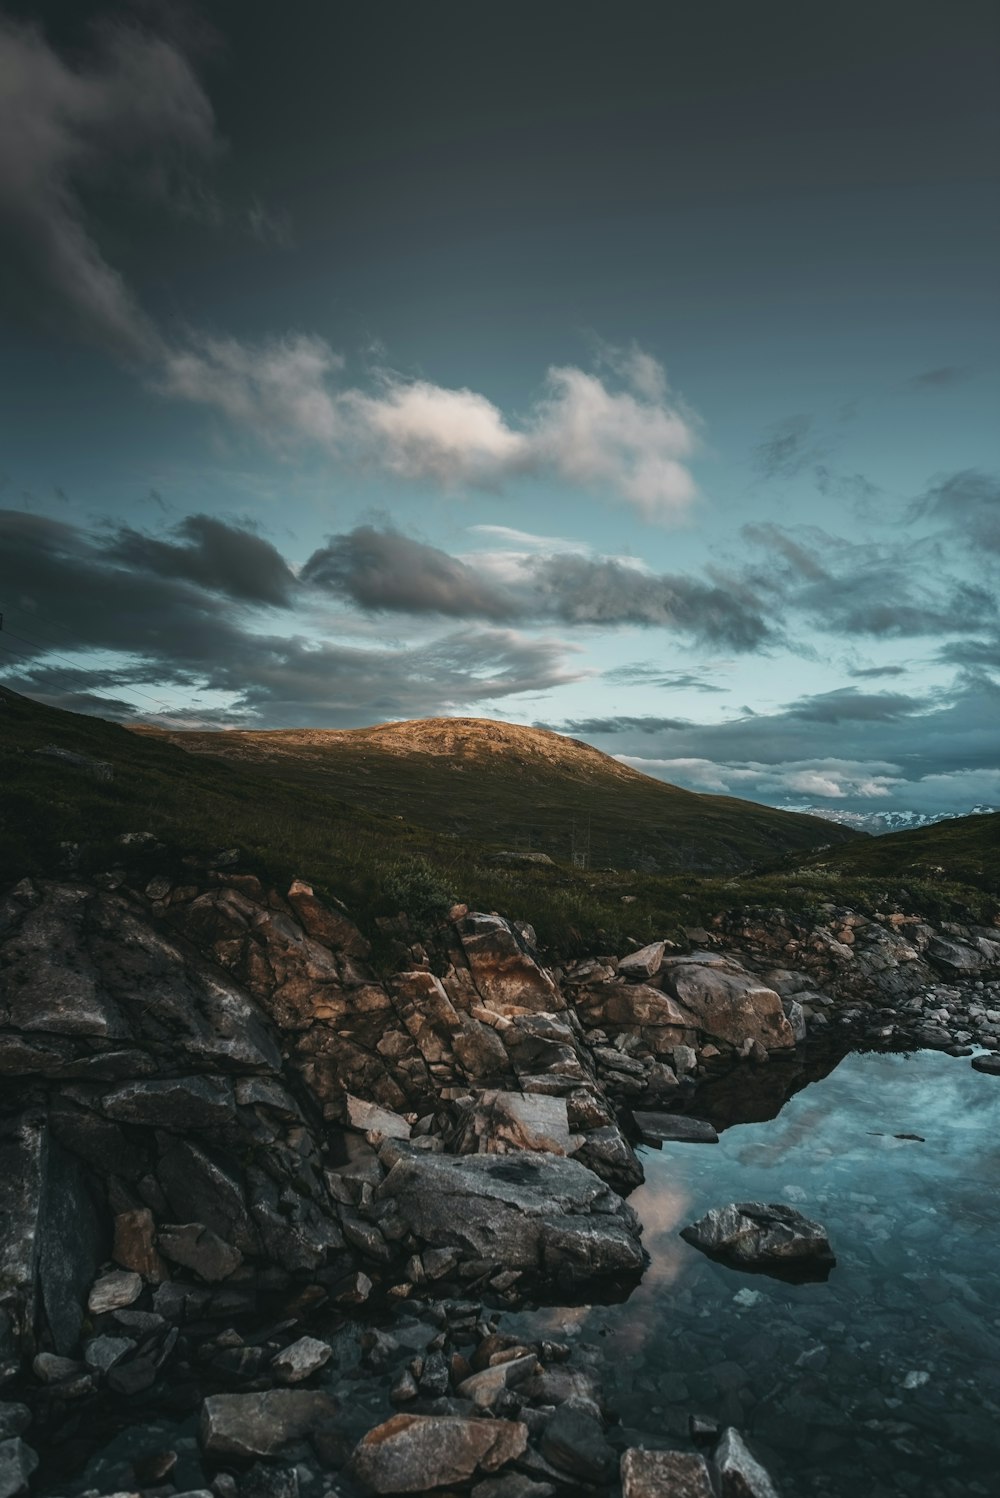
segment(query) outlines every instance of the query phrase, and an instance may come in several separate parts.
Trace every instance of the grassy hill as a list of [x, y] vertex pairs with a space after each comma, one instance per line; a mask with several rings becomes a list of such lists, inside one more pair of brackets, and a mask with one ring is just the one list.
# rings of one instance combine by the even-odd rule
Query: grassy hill
[[[406, 910], [418, 923], [435, 919], [454, 899], [533, 923], [543, 943], [556, 955], [628, 950], [628, 946], [708, 923], [716, 912], [748, 905], [814, 911], [828, 901], [871, 909], [915, 909], [929, 916], [992, 919], [996, 904], [995, 818], [973, 819], [880, 839], [850, 837], [838, 847], [798, 849], [769, 870], [725, 877], [575, 869], [564, 864], [500, 867], [473, 837], [440, 834], [397, 813], [373, 811], [306, 780], [300, 764], [285, 778], [284, 760], [190, 754], [159, 733], [138, 733], [102, 720], [51, 709], [0, 687], [0, 888], [24, 876], [77, 871], [83, 875], [124, 867], [132, 883], [164, 872], [184, 883], [186, 862], [209, 862], [222, 848], [239, 847], [239, 867], [281, 885], [296, 876], [308, 877], [323, 895], [341, 898], [370, 935], [379, 940], [377, 917]], [[634, 774], [590, 749], [552, 735], [533, 738], [539, 757], [523, 767], [525, 785], [554, 772], [547, 755], [570, 755], [584, 786], [589, 766], [602, 786], [615, 785], [633, 794]], [[936, 874], [945, 858], [924, 864], [930, 837], [938, 850], [942, 839], [969, 839], [959, 873]], [[637, 777], [664, 804], [687, 806], [687, 794]], [[149, 831], [160, 841], [154, 847], [121, 846], [120, 834]], [[766, 809], [723, 801], [722, 809], [745, 807], [750, 814]], [[428, 794], [439, 781], [427, 770]], [[453, 775], [463, 787], [468, 770]], [[481, 747], [483, 757], [501, 752]]]
[[645, 776], [585, 743], [545, 730], [478, 719], [440, 717], [352, 730], [185, 732], [139, 729], [140, 734], [162, 736], [195, 755], [216, 757], [346, 803], [495, 851], [529, 849], [568, 864], [588, 848], [590, 868], [729, 875], [769, 863], [786, 853], [858, 840], [858, 834], [822, 820], [729, 797], [697, 794]]
[[1000, 895], [1000, 812], [947, 820], [925, 827], [855, 842], [796, 860], [797, 866], [851, 877], [905, 880], [909, 878], [949, 880]]

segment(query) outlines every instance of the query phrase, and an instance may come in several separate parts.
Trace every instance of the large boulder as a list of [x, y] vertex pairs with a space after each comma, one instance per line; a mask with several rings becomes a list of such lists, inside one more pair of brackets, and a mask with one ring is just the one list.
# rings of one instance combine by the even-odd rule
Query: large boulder
[[755, 977], [735, 965], [723, 966], [716, 961], [708, 964], [696, 955], [688, 959], [666, 959], [663, 965], [665, 981], [677, 999], [694, 1018], [696, 1025], [706, 1036], [738, 1047], [755, 1040], [768, 1050], [794, 1049], [795, 1039], [778, 994]]
[[536, 960], [521, 932], [511, 923], [499, 916], [473, 913], [458, 921], [456, 929], [474, 986], [486, 1008], [501, 1014], [557, 1010], [565, 1007], [565, 1003], [552, 977]]
[[836, 1263], [825, 1228], [782, 1203], [743, 1202], [710, 1211], [699, 1220], [681, 1230], [681, 1237], [707, 1254], [724, 1259], [742, 1268], [752, 1268], [774, 1273], [801, 1273], [803, 1277], [825, 1278]]
[[369, 1432], [355, 1448], [351, 1465], [359, 1481], [374, 1494], [416, 1493], [465, 1482], [478, 1473], [492, 1473], [522, 1455], [527, 1445], [528, 1431], [525, 1424], [506, 1420], [424, 1415], [398, 1414]]
[[606, 1277], [639, 1274], [645, 1263], [637, 1215], [597, 1176], [576, 1161], [549, 1154], [450, 1156], [423, 1152], [407, 1146], [394, 1145], [395, 1162], [376, 1195], [391, 1202], [408, 1229], [426, 1246], [455, 1248], [462, 1257], [490, 1262], [559, 1284], [582, 1284]]

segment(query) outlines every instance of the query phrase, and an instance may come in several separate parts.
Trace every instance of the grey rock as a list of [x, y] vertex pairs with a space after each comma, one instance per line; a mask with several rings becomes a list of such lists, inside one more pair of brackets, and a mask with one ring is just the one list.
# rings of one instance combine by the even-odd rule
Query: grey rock
[[0, 1442], [0, 1498], [15, 1498], [27, 1490], [32, 1473], [37, 1469], [39, 1459], [36, 1452], [18, 1437]]
[[93, 1284], [88, 1297], [88, 1309], [94, 1316], [132, 1305], [142, 1293], [143, 1283], [140, 1275], [132, 1271], [116, 1270], [103, 1275]]
[[464, 1257], [500, 1263], [508, 1268], [532, 1271], [545, 1278], [582, 1282], [612, 1274], [640, 1272], [644, 1263], [636, 1215], [597, 1176], [575, 1161], [540, 1153], [507, 1157], [490, 1155], [458, 1157], [422, 1154], [412, 1149], [400, 1155], [377, 1195], [391, 1198], [410, 1231], [425, 1244], [456, 1247]]
[[471, 1491], [471, 1498], [554, 1498], [557, 1489], [550, 1483], [536, 1481], [529, 1477], [518, 1473], [509, 1473], [500, 1477], [487, 1478], [476, 1484]]
[[84, 1349], [84, 1360], [91, 1371], [100, 1374], [105, 1374], [135, 1348], [135, 1342], [129, 1338], [104, 1335], [90, 1339]]
[[783, 1203], [767, 1204], [752, 1202], [732, 1204], [712, 1211], [681, 1231], [681, 1237], [706, 1253], [723, 1258], [742, 1267], [753, 1267], [772, 1272], [801, 1269], [825, 1276], [836, 1262], [824, 1228]]
[[527, 1445], [527, 1427], [519, 1422], [447, 1416], [396, 1415], [368, 1433], [356, 1447], [350, 1463], [356, 1476], [375, 1494], [412, 1493], [463, 1482], [480, 1473], [491, 1473], [521, 1456]]
[[494, 1406], [502, 1393], [524, 1381], [534, 1373], [538, 1366], [536, 1356], [532, 1353], [493, 1365], [473, 1374], [458, 1385], [456, 1392], [459, 1397], [470, 1399], [478, 1408], [488, 1409]]
[[208, 1283], [216, 1283], [228, 1278], [242, 1264], [242, 1255], [239, 1249], [223, 1240], [219, 1235], [201, 1223], [163, 1224], [158, 1231], [158, 1244], [165, 1257], [174, 1262], [192, 1270]]
[[658, 1147], [664, 1142], [717, 1143], [719, 1135], [713, 1125], [707, 1121], [685, 1115], [635, 1110], [633, 1116], [644, 1142]]
[[30, 1409], [24, 1404], [12, 1402], [0, 1402], [0, 1441], [5, 1441], [11, 1438], [22, 1434], [29, 1426], [32, 1418]]
[[36, 1354], [32, 1364], [32, 1368], [37, 1377], [46, 1383], [58, 1383], [76, 1376], [84, 1371], [84, 1365], [78, 1361], [45, 1351]]
[[591, 1404], [571, 1398], [558, 1407], [542, 1435], [540, 1446], [542, 1456], [555, 1467], [586, 1483], [602, 1483], [608, 1481], [615, 1466], [615, 1453], [605, 1438], [600, 1420], [595, 1418]]
[[988, 1075], [1000, 1076], [1000, 1055], [992, 1054], [974, 1056], [971, 1065], [975, 1070]]
[[714, 1459], [721, 1481], [721, 1498], [778, 1498], [777, 1492], [767, 1472], [754, 1458], [737, 1430], [730, 1426], [724, 1432], [714, 1452]]
[[168, 1129], [184, 1133], [221, 1127], [235, 1120], [235, 1099], [230, 1085], [223, 1079], [201, 1076], [182, 1077], [128, 1082], [106, 1094], [101, 1103], [102, 1112], [113, 1120]]
[[283, 1382], [290, 1384], [301, 1382], [323, 1367], [332, 1357], [332, 1348], [328, 1343], [309, 1336], [303, 1336], [276, 1355], [272, 1362], [272, 1369]]
[[659, 970], [662, 963], [665, 949], [665, 941], [659, 941], [643, 947], [618, 960], [618, 973], [626, 977], [644, 979], [654, 976]]
[[271, 1456], [287, 1443], [308, 1435], [310, 1431], [333, 1417], [339, 1409], [336, 1401], [326, 1394], [304, 1390], [278, 1389], [261, 1393], [212, 1395], [203, 1402], [200, 1423], [200, 1438], [204, 1452], [209, 1456], [246, 1458]]

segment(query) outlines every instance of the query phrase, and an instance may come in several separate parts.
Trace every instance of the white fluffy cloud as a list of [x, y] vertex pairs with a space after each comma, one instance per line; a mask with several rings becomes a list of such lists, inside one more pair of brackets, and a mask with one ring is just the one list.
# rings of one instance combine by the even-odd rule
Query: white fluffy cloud
[[322, 339], [300, 334], [254, 344], [195, 334], [186, 345], [166, 354], [158, 384], [163, 394], [212, 407], [284, 447], [306, 441], [342, 459], [383, 468], [407, 479], [453, 487], [498, 488], [518, 476], [540, 474], [627, 502], [650, 522], [665, 522], [682, 515], [696, 497], [696, 485], [687, 465], [697, 447], [697, 422], [682, 404], [671, 399], [662, 366], [648, 354], [634, 349], [606, 377], [571, 366], [549, 368], [543, 393], [517, 425], [485, 395], [469, 389], [450, 389], [422, 379], [408, 380], [390, 370], [377, 371], [370, 390], [341, 384], [343, 361]]
[[617, 754], [620, 761], [644, 772], [701, 791], [747, 797], [762, 796], [770, 800], [783, 796], [830, 800], [887, 798], [906, 783], [897, 766], [883, 762], [865, 763], [842, 760], [792, 761], [775, 764], [757, 762], [725, 763], [698, 758], [656, 759]]

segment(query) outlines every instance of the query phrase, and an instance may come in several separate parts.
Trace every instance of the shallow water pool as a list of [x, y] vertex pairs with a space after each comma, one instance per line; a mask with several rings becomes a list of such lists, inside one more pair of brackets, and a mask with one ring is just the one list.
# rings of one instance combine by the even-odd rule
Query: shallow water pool
[[[584, 1356], [588, 1347], [628, 1443], [685, 1444], [692, 1412], [741, 1427], [785, 1495], [860, 1498], [902, 1493], [927, 1498], [1000, 1494], [1000, 1079], [974, 1072], [967, 1061], [924, 1050], [910, 1055], [854, 1054], [791, 1098], [772, 1121], [729, 1126], [716, 1146], [674, 1144], [642, 1152], [647, 1181], [632, 1197], [652, 1262], [640, 1286], [623, 1306], [538, 1311], [531, 1319], [570, 1336]], [[713, 1263], [678, 1237], [678, 1230], [714, 1205], [753, 1199], [786, 1202], [826, 1225], [838, 1262], [827, 1283], [794, 1285]], [[759, 1085], [748, 1068], [747, 1089]]]

